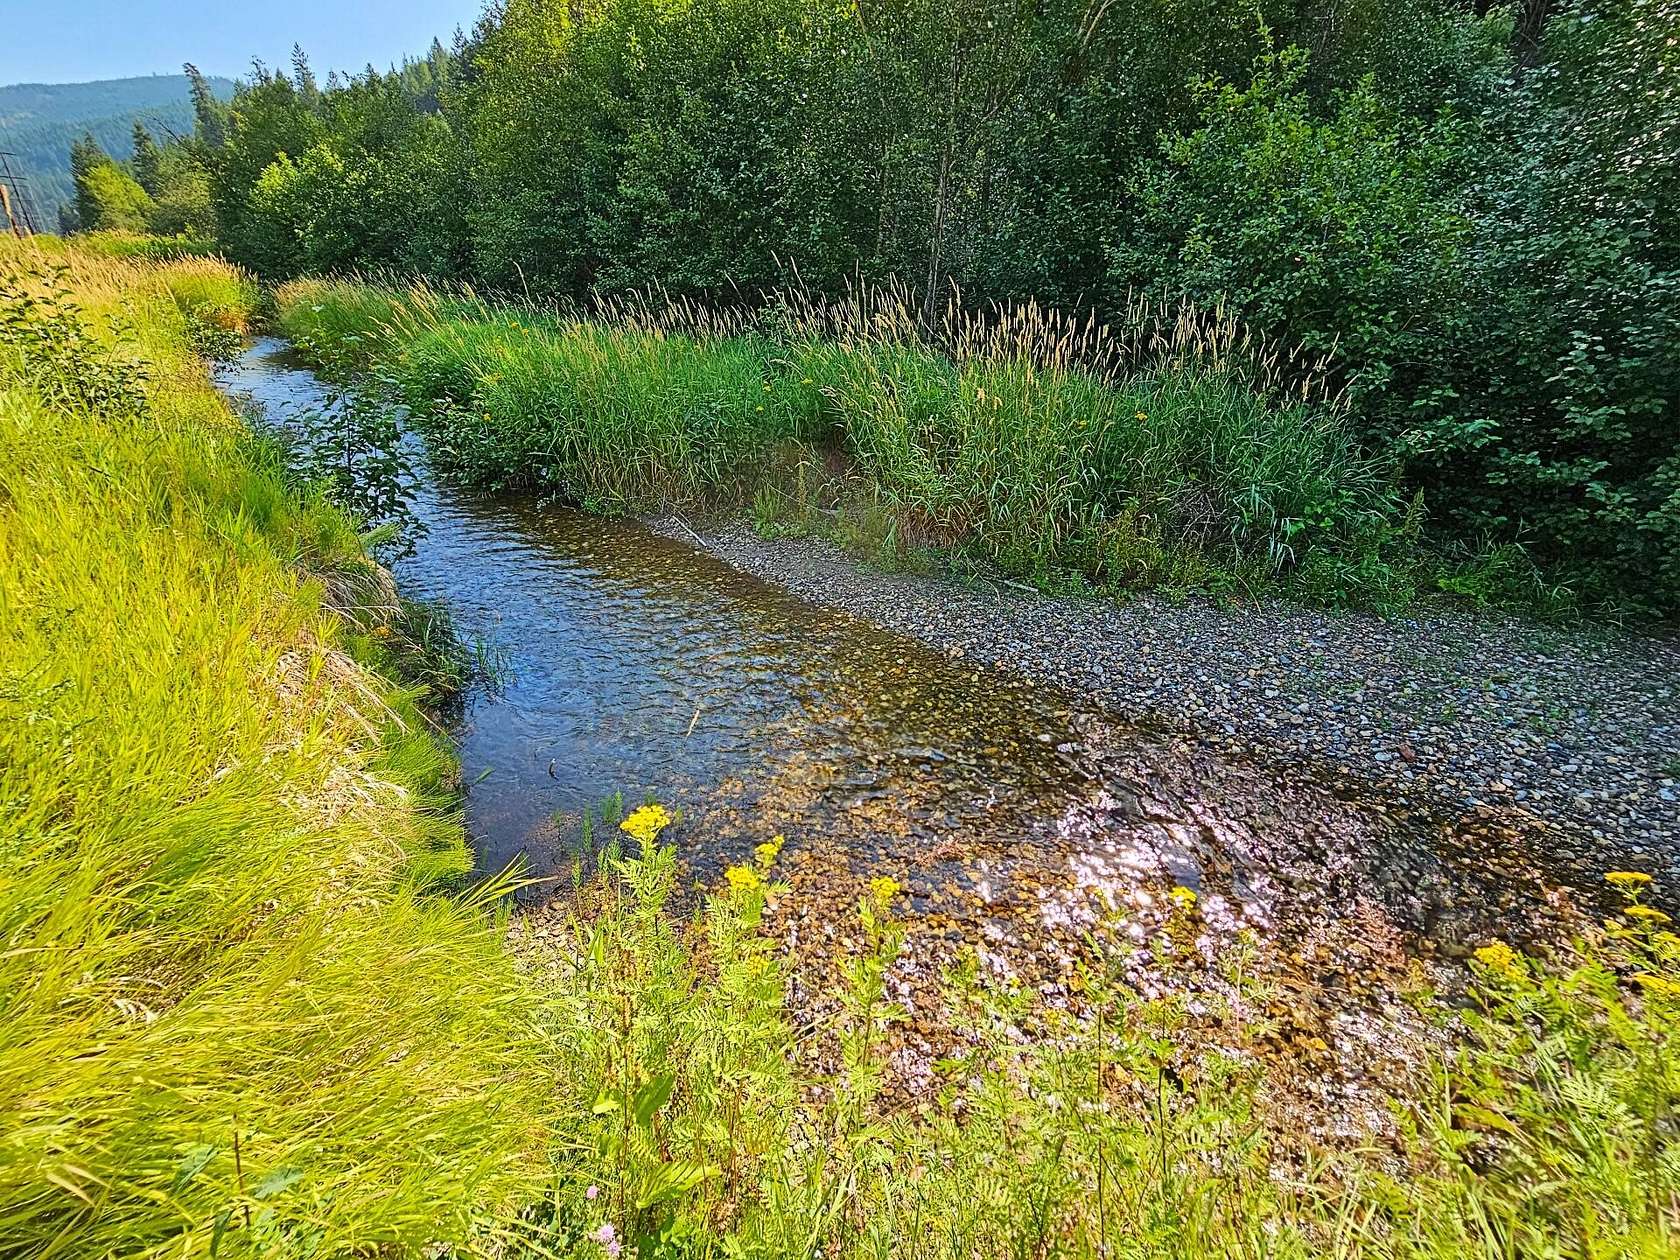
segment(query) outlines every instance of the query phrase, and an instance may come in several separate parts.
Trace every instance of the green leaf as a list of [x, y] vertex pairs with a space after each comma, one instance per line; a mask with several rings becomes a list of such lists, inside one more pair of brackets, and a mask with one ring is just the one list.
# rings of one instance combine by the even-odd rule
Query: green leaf
[[664, 1073], [645, 1084], [637, 1092], [634, 1103], [633, 1112], [637, 1123], [645, 1127], [651, 1124], [652, 1117], [669, 1099], [674, 1087], [674, 1074]]
[[252, 1197], [259, 1200], [266, 1199], [283, 1192], [303, 1177], [302, 1170], [291, 1168], [280, 1168], [268, 1174], [252, 1191]]
[[218, 1152], [218, 1148], [212, 1145], [199, 1145], [190, 1149], [177, 1168], [171, 1184], [171, 1193], [178, 1192], [195, 1176], [203, 1169]]
[[208, 1254], [213, 1258], [217, 1256], [222, 1239], [231, 1218], [231, 1209], [225, 1209], [216, 1216]]
[[709, 1177], [717, 1175], [720, 1171], [716, 1166], [698, 1164], [691, 1161], [679, 1160], [655, 1165], [644, 1174], [636, 1202], [637, 1210], [643, 1210], [684, 1194]]

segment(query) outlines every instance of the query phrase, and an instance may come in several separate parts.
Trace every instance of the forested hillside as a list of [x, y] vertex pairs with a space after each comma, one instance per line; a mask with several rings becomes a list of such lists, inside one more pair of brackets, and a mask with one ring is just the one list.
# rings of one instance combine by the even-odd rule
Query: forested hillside
[[215, 220], [230, 256], [269, 275], [390, 265], [546, 297], [651, 285], [733, 303], [794, 280], [832, 293], [856, 277], [913, 285], [929, 314], [958, 292], [966, 304], [1029, 299], [1109, 317], [1142, 292], [1232, 314], [1344, 399], [1362, 447], [1386, 463], [1438, 547], [1498, 558], [1477, 581], [1495, 587], [1534, 560], [1543, 577], [1600, 606], [1673, 611], [1680, 596], [1680, 48], [1680, 0], [1526, 0], [1516, 7], [1446, 1], [1056, 0], [1032, 8], [991, 0], [839, 5], [820, 0], [602, 0], [582, 6], [511, 0], [493, 7], [451, 63], [438, 110], [386, 75], [323, 91], [308, 77], [262, 72], [241, 85], [211, 145]]
[[[58, 206], [74, 203], [75, 191], [69, 157], [71, 143], [90, 133], [106, 152], [127, 154], [134, 122], [138, 121], [159, 136], [191, 135], [194, 117], [186, 75], [153, 75], [73, 84], [22, 84], [0, 87], [0, 148], [18, 155], [13, 165], [26, 178], [45, 226], [56, 225]], [[215, 94], [226, 99], [233, 90], [233, 80], [211, 76], [206, 79]]]

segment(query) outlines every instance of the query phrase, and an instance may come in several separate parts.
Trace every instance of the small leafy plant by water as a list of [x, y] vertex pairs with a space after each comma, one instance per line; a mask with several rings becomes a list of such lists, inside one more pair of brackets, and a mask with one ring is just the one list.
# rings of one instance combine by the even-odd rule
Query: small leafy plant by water
[[349, 388], [328, 397], [321, 405], [291, 415], [286, 430], [295, 474], [320, 486], [331, 500], [360, 523], [376, 552], [388, 561], [412, 551], [420, 527], [410, 502], [418, 476], [414, 457], [404, 446], [396, 411], [364, 389]]

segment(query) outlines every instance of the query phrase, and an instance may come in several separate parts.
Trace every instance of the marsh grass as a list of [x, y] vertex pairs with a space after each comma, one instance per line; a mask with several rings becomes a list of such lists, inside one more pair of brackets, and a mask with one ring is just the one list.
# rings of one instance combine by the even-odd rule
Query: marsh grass
[[368, 569], [352, 523], [318, 497], [299, 495], [215, 395], [187, 344], [191, 314], [243, 318], [251, 283], [226, 264], [196, 260], [153, 267], [76, 252], [6, 247], [0, 266], [0, 788], [0, 1236], [9, 1255], [351, 1254], [466, 1236], [473, 1216], [522, 1196], [544, 1140], [537, 1049], [485, 904], [444, 895], [470, 866], [448, 784], [452, 757], [405, 693], [358, 663], [355, 632], [322, 606], [330, 577]]
[[[715, 310], [658, 295], [632, 295], [557, 309], [489, 302], [469, 292], [307, 279], [282, 287], [276, 298], [281, 328], [333, 370], [372, 366], [417, 414], [443, 467], [473, 483], [540, 485], [600, 511], [642, 511], [668, 506], [753, 512], [763, 525], [841, 535], [860, 531], [840, 518], [884, 510], [892, 519], [885, 536], [901, 562], [920, 549], [971, 553], [1042, 583], [1069, 573], [1102, 587], [1170, 585], [1225, 589], [1290, 588], [1328, 602], [1404, 603], [1412, 588], [1419, 515], [1398, 497], [1390, 471], [1360, 455], [1350, 437], [1343, 406], [1297, 358], [1254, 339], [1226, 314], [1136, 302], [1111, 325], [1026, 306], [969, 311], [955, 302], [930, 326], [898, 290], [863, 288], [834, 303], [792, 291], [759, 308]], [[789, 480], [792, 468], [826, 474]]]

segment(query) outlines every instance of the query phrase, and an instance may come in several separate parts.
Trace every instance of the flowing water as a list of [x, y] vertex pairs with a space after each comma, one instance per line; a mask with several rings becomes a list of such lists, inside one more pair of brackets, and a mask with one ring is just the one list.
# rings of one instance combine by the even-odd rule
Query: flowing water
[[[582, 849], [584, 813], [615, 791], [632, 804], [650, 796], [685, 815], [668, 836], [702, 881], [776, 833], [787, 836], [784, 869], [794, 892], [808, 900], [788, 932], [819, 949], [866, 875], [889, 873], [908, 885], [918, 929], [932, 939], [980, 945], [1002, 966], [1033, 978], [1061, 974], [1105, 908], [1126, 911], [1139, 938], [1172, 886], [1193, 889], [1210, 936], [1254, 927], [1313, 955], [1317, 979], [1381, 968], [1434, 939], [1460, 946], [1479, 931], [1531, 920], [1557, 901], [1522, 856], [1535, 832], [1498, 818], [1435, 820], [1388, 809], [1297, 773], [1233, 762], [1190, 739], [1117, 722], [1065, 698], [798, 599], [637, 522], [594, 517], [523, 494], [480, 495], [422, 476], [410, 504], [424, 531], [393, 572], [406, 595], [446, 601], [460, 626], [493, 644], [503, 664], [501, 685], [469, 693], [457, 731], [472, 839], [481, 868], [498, 869], [518, 855], [561, 891]], [[282, 430], [304, 410], [331, 404], [328, 389], [274, 340], [261, 340], [221, 376], [226, 391], [249, 397]]]
[[[926, 840], [952, 830], [1021, 829], [1023, 811], [1090, 791], [1073, 750], [1069, 710], [1018, 682], [990, 677], [853, 618], [811, 606], [637, 522], [594, 516], [521, 494], [479, 495], [425, 478], [414, 488], [410, 505], [421, 528], [416, 547], [391, 567], [405, 596], [447, 602], [458, 625], [492, 646], [501, 681], [471, 694], [458, 735], [476, 852], [482, 867], [500, 867], [522, 852], [542, 867], [553, 859], [551, 834], [614, 791], [690, 809], [729, 798], [740, 808], [776, 812], [803, 801], [826, 812], [879, 811], [901, 813], [906, 830]], [[279, 427], [301, 410], [333, 405], [334, 395], [278, 341], [265, 338], [222, 376], [226, 389], [254, 400]]]

